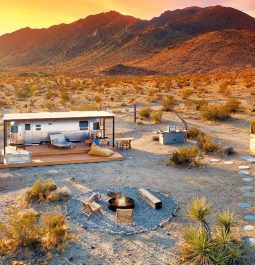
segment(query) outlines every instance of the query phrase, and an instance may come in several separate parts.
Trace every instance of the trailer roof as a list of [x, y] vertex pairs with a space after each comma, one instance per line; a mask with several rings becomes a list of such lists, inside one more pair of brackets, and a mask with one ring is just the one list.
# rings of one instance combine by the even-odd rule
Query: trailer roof
[[34, 120], [42, 120], [61, 119], [65, 119], [86, 118], [109, 118], [114, 117], [114, 114], [110, 112], [104, 111], [72, 111], [68, 112], [49, 112], [29, 113], [20, 113], [4, 114], [3, 117], [3, 121], [20, 121], [25, 120], [23, 121]]

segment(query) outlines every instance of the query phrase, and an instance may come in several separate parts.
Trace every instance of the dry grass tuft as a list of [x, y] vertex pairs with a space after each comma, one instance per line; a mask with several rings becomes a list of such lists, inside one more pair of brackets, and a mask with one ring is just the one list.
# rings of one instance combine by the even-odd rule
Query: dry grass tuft
[[176, 99], [172, 96], [168, 96], [164, 98], [161, 103], [162, 107], [162, 110], [165, 111], [172, 111], [177, 104], [177, 103]]
[[6, 224], [0, 222], [0, 254], [11, 254], [16, 250], [25, 247], [35, 250], [37, 249], [50, 250], [54, 248], [63, 250], [68, 244], [73, 237], [70, 235], [68, 226], [66, 225], [66, 221], [64, 216], [63, 216], [59, 207], [58, 207], [52, 212], [46, 212], [40, 215], [40, 218], [38, 213], [32, 209], [28, 209], [22, 210], [15, 209], [9, 213], [9, 218]]
[[199, 150], [196, 146], [192, 146], [188, 147], [181, 147], [176, 151], [173, 154], [169, 161], [168, 165], [173, 165], [171, 164], [185, 166], [194, 165], [198, 165], [199, 163], [198, 158], [202, 158], [204, 155], [204, 153]]
[[159, 110], [155, 111], [152, 111], [151, 116], [151, 120], [152, 120], [154, 124], [159, 124], [161, 122], [163, 114], [163, 111]]
[[144, 107], [146, 108], [141, 108], [143, 109], [139, 110], [139, 116], [142, 118], [150, 118], [152, 111], [153, 110], [149, 107]]
[[30, 189], [26, 192], [24, 201], [27, 206], [31, 203], [38, 202], [36, 203], [45, 202], [59, 202], [64, 201], [70, 198], [70, 192], [66, 187], [60, 188], [58, 188], [55, 184], [52, 179], [43, 180], [42, 178], [39, 178]]
[[225, 105], [217, 104], [211, 104], [213, 105], [208, 105], [208, 106], [201, 109], [200, 114], [203, 119], [210, 121], [222, 121], [226, 120], [230, 118], [230, 113], [229, 109], [226, 108]]

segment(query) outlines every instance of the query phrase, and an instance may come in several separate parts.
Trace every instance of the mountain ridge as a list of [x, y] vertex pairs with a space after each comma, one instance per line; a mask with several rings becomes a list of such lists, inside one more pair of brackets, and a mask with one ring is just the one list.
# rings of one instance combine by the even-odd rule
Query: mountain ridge
[[[236, 31], [236, 35], [240, 34], [241, 40], [236, 39], [235, 34], [215, 35], [221, 44], [216, 47], [224, 47], [224, 42], [228, 44], [228, 38], [235, 38], [238, 43], [232, 43], [231, 49], [236, 53], [240, 52], [249, 59], [244, 58], [238, 63], [238, 56], [235, 55], [234, 65], [245, 65], [254, 57], [253, 44], [253, 35], [247, 32], [255, 32], [255, 18], [235, 9], [221, 6], [203, 7], [191, 7], [170, 11], [166, 11], [159, 16], [147, 21], [130, 16], [123, 15], [115, 11], [106, 12], [80, 19], [69, 24], [61, 24], [42, 29], [23, 28], [17, 31], [0, 36], [0, 66], [17, 67], [36, 67], [47, 68], [51, 65], [57, 65], [59, 70], [78, 72], [106, 72], [116, 65], [124, 65], [128, 67], [121, 67], [121, 72], [127, 68], [130, 74], [132, 67], [142, 67], [145, 73], [153, 71], [152, 66], [156, 67], [158, 71], [166, 73], [173, 72], [166, 68], [167, 62], [160, 67], [160, 61], [155, 63], [156, 58], [162, 61], [162, 54], [167, 54], [164, 49], [176, 51], [178, 59], [183, 53], [183, 48], [189, 49], [185, 42], [193, 39], [198, 41], [189, 42], [189, 45], [195, 45], [202, 43], [201, 36], [213, 32]], [[178, 68], [182, 67], [180, 62], [184, 60], [191, 61], [191, 57], [199, 59], [199, 51], [192, 49], [193, 54], [189, 57], [185, 56], [178, 61], [170, 60]], [[236, 47], [243, 39], [250, 48], [249, 52], [245, 53]], [[209, 61], [214, 52], [221, 53], [220, 49], [209, 49], [203, 50]], [[188, 63], [190, 68], [183, 71], [193, 71], [196, 67], [196, 63]], [[230, 67], [224, 58], [220, 65]], [[208, 38], [203, 45], [211, 42]], [[176, 45], [183, 45], [182, 48], [176, 48]], [[144, 63], [139, 64], [140, 60]]]

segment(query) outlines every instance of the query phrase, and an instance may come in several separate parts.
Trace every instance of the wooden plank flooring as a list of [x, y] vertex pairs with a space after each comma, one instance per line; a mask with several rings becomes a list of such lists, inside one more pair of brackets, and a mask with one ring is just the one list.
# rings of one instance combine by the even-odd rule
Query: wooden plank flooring
[[90, 163], [104, 162], [115, 161], [119, 161], [124, 160], [124, 157], [119, 154], [120, 153], [115, 152], [114, 154], [109, 157], [105, 157], [93, 156], [86, 154], [88, 153], [78, 154], [52, 155], [44, 156], [46, 155], [41, 156], [37, 156], [33, 158], [31, 163], [19, 164], [10, 164], [8, 165], [4, 164], [0, 164], [0, 169], [7, 168], [28, 167], [40, 166], [59, 165], [71, 164]]
[[[53, 146], [43, 145], [37, 145], [27, 146], [25, 150], [31, 153], [32, 153], [32, 157], [45, 156], [54, 155], [58, 155], [77, 154], [81, 154], [88, 153], [90, 149], [90, 146], [84, 143], [75, 143], [75, 147], [72, 149], [62, 148], [58, 148]], [[100, 145], [100, 147], [106, 148], [113, 149], [111, 146], [107, 145]]]

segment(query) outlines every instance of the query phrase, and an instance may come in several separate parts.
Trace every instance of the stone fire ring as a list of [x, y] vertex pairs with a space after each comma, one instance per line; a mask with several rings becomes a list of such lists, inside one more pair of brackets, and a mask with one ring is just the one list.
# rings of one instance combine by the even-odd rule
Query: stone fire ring
[[[125, 187], [121, 189], [99, 189], [74, 197], [67, 202], [66, 211], [67, 218], [85, 229], [94, 230], [116, 234], [135, 234], [153, 230], [171, 220], [176, 211], [177, 205], [176, 201], [164, 194], [157, 191], [148, 190], [162, 201], [162, 208], [157, 210], [154, 209], [138, 196], [138, 188]], [[116, 221], [115, 212], [108, 209], [108, 200], [111, 198], [106, 195], [109, 190], [117, 192], [121, 192], [126, 196], [134, 199], [135, 203], [134, 214], [134, 225], [124, 224], [117, 224]], [[102, 207], [103, 216], [97, 213], [92, 215], [89, 219], [83, 214], [79, 213], [82, 207], [81, 199], [88, 198], [94, 193], [100, 193], [102, 197], [98, 202]]]

